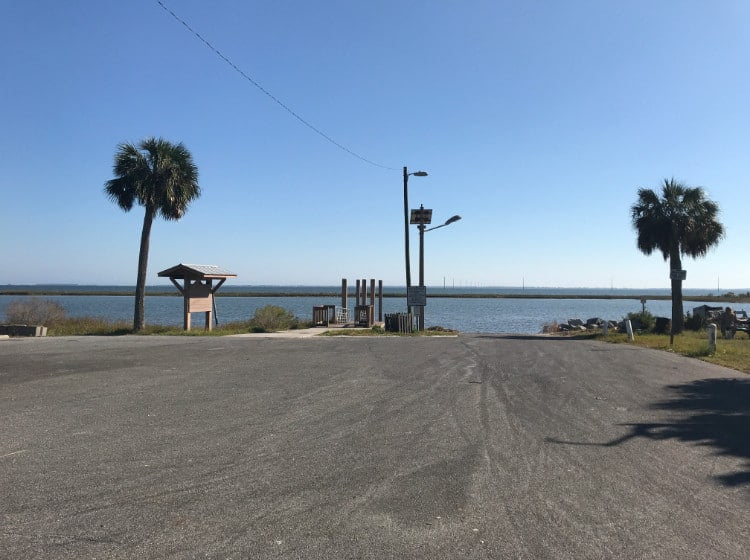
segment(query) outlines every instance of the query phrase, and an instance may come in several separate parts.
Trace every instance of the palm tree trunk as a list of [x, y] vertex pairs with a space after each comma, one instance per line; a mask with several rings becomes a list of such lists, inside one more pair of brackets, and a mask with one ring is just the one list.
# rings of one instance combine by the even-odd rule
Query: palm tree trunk
[[153, 208], [146, 206], [142, 230], [139, 256], [137, 278], [135, 296], [135, 304], [133, 329], [136, 333], [145, 327], [145, 290], [149, 249], [151, 228], [155, 212]]
[[683, 301], [682, 290], [682, 278], [680, 274], [676, 273], [672, 276], [672, 271], [681, 271], [681, 257], [679, 248], [673, 248], [670, 255], [670, 267], [672, 299], [672, 322], [671, 335], [679, 334], [683, 331], [684, 325]]

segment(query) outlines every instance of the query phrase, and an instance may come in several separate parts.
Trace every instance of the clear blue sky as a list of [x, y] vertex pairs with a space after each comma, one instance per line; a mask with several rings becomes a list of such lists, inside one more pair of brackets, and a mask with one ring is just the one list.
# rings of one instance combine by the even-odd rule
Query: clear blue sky
[[[341, 278], [377, 278], [392, 286], [404, 284], [402, 166], [430, 173], [410, 180], [410, 206], [432, 208], [435, 224], [460, 213], [462, 221], [426, 234], [427, 285], [540, 286], [667, 288], [669, 266], [658, 256], [638, 253], [628, 211], [640, 186], [655, 188], [669, 176], [703, 188], [720, 206], [728, 235], [705, 259], [685, 261], [688, 288], [750, 288], [748, 201], [750, 110], [750, 3], [745, 0], [524, 1], [478, 0], [288, 1], [164, 1], [169, 7], [264, 88], [335, 141], [388, 169], [366, 164], [318, 136], [237, 73], [154, 1], [2, 1], [0, 108], [0, 283], [135, 283], [142, 208], [124, 214], [102, 194], [118, 143], [156, 136], [185, 143], [197, 162], [203, 194], [180, 222], [156, 222], [152, 231], [148, 283], [158, 283], [156, 272], [180, 262], [220, 265], [238, 273], [237, 284], [338, 284]], [[418, 234], [412, 229], [412, 277], [417, 278]]]

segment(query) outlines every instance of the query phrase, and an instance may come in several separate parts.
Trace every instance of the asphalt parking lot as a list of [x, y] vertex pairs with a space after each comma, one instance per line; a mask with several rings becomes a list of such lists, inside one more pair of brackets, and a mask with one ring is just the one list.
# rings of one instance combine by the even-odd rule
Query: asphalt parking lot
[[626, 346], [543, 337], [464, 335], [454, 338], [309, 338], [68, 337], [0, 340], [0, 558], [290, 558], [311, 559], [372, 558], [558, 558], [747, 558], [750, 545], [750, 376], [667, 353]]

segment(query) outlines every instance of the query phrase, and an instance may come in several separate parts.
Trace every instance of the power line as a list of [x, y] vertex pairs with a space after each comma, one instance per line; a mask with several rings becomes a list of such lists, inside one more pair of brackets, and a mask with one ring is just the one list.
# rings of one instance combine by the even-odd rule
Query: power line
[[352, 150], [341, 144], [306, 120], [275, 96], [267, 90], [259, 83], [241, 69], [233, 62], [196, 31], [185, 21], [176, 14], [160, 0], [156, 0], [160, 7], [168, 13], [198, 39], [245, 79], [290, 114], [301, 123], [329, 142], [345, 152], [359, 159], [364, 162], [377, 167], [394, 171], [398, 171], [398, 169], [377, 163], [360, 155]]

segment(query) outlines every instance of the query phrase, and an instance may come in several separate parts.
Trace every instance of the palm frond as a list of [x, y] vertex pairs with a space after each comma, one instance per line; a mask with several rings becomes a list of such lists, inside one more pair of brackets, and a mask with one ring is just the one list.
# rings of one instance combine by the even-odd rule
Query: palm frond
[[650, 189], [638, 189], [638, 201], [631, 207], [631, 217], [633, 226], [637, 233], [637, 246], [646, 256], [658, 249], [666, 261], [672, 252], [695, 257], [704, 256], [711, 247], [717, 244], [724, 234], [724, 227], [718, 220], [719, 207], [716, 203], [707, 199], [701, 187], [688, 187], [673, 178], [663, 180], [660, 196]]
[[122, 143], [118, 147], [113, 168], [115, 178], [105, 183], [105, 194], [122, 209], [128, 211], [136, 204], [152, 209], [167, 220], [177, 220], [183, 216], [191, 202], [200, 196], [200, 188], [198, 184], [198, 170], [188, 149], [181, 143], [175, 144], [161, 138], [150, 137], [141, 141], [137, 146], [129, 143]]

